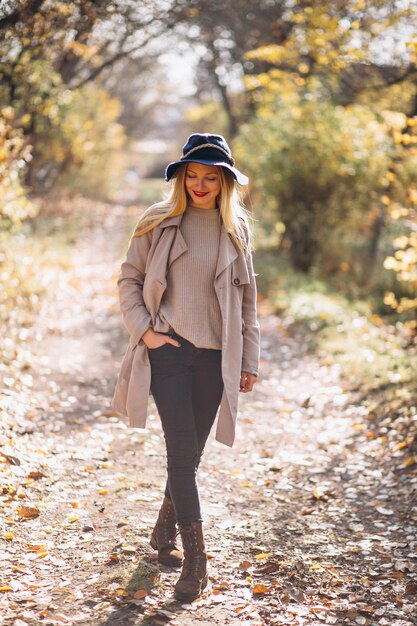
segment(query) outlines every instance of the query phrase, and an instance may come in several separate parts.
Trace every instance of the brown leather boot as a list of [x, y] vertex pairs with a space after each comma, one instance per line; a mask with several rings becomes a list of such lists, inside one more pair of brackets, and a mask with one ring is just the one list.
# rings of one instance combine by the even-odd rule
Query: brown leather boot
[[150, 542], [151, 547], [158, 551], [158, 561], [163, 564], [173, 567], [180, 567], [183, 561], [183, 555], [176, 545], [175, 540], [177, 535], [175, 510], [171, 500], [165, 496], [162, 505], [160, 509], [157, 521], [151, 535]]
[[175, 586], [174, 596], [177, 600], [186, 601], [191, 601], [197, 598], [208, 584], [207, 565], [207, 556], [204, 542], [202, 526], [202, 522], [194, 522], [189, 525], [180, 525], [180, 532], [184, 550], [184, 559], [183, 568], [180, 577]]

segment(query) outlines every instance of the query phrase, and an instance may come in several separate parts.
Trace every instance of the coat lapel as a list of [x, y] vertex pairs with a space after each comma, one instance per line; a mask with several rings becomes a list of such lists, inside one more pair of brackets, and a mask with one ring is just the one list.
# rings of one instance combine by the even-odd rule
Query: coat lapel
[[173, 240], [170, 248], [168, 261], [167, 268], [169, 268], [174, 261], [183, 253], [189, 249], [183, 237], [179, 227], [183, 216], [183, 214], [166, 219], [162, 222], [160, 226], [163, 230], [164, 229], [170, 226], [175, 226], [175, 231], [172, 236], [173, 236]]
[[238, 255], [237, 251], [223, 225], [221, 229], [219, 248], [219, 252], [216, 269], [215, 276], [216, 278], [236, 259]]

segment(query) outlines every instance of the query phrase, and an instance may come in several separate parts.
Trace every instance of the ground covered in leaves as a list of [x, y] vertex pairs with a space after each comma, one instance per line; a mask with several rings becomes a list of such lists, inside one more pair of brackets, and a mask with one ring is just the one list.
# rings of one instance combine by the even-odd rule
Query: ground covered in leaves
[[[0, 583], [0, 625], [21, 626], [36, 624], [125, 625], [205, 625], [342, 624], [409, 626], [417, 623], [417, 550], [415, 496], [417, 482], [415, 446], [409, 427], [416, 420], [415, 407], [399, 413], [387, 411], [348, 386], [331, 354], [317, 356], [308, 352], [304, 339], [292, 333], [286, 319], [274, 317], [265, 304], [260, 307], [262, 330], [262, 375], [254, 393], [242, 397], [237, 443], [232, 450], [210, 440], [199, 474], [210, 563], [210, 587], [198, 601], [184, 605], [173, 601], [172, 588], [179, 573], [158, 564], [147, 541], [160, 504], [165, 478], [164, 447], [157, 415], [151, 405], [148, 431], [133, 430], [112, 414], [109, 404], [127, 338], [118, 311], [115, 282], [135, 215], [125, 207], [95, 204], [89, 207], [91, 219], [74, 240], [71, 258], [64, 263], [51, 262], [41, 273], [47, 282], [34, 319], [24, 320], [8, 315], [9, 335], [1, 339], [3, 351], [0, 435], [0, 483], [2, 523], [2, 563]], [[35, 275], [34, 260], [25, 263]]]

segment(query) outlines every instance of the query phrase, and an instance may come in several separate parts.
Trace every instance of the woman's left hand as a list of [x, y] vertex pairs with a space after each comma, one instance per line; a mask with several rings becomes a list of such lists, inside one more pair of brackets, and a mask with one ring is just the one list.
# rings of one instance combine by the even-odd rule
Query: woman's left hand
[[248, 372], [243, 371], [241, 372], [240, 383], [240, 391], [244, 393], [246, 393], [252, 391], [254, 385], [257, 381], [257, 377], [253, 374]]

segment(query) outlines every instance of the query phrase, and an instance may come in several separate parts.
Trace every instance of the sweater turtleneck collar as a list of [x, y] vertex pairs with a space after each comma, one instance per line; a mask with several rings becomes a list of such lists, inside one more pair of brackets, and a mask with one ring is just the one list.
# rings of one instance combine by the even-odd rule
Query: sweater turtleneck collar
[[209, 218], [214, 219], [219, 217], [220, 213], [219, 209], [216, 208], [212, 209], [202, 209], [189, 206], [188, 206], [186, 210], [186, 213], [193, 216], [200, 216], [204, 218], [211, 219]]

